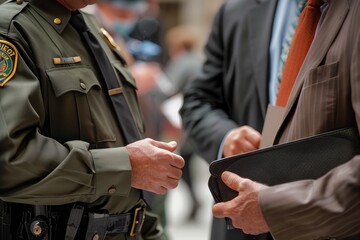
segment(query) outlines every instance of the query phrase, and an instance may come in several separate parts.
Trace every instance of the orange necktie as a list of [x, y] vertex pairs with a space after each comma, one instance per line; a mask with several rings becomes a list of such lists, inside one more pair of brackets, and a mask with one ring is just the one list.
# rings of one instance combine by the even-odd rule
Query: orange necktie
[[320, 8], [323, 4], [323, 0], [308, 0], [307, 6], [304, 9], [299, 18], [299, 22], [296, 30], [289, 50], [289, 54], [284, 66], [282, 78], [278, 93], [276, 105], [281, 107], [285, 107], [289, 96], [297, 76], [305, 58], [314, 38], [317, 26], [319, 20], [321, 15]]

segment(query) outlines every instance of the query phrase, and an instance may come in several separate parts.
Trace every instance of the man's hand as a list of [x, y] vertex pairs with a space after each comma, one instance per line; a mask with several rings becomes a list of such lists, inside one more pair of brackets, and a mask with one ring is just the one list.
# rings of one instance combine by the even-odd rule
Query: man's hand
[[177, 147], [177, 143], [175, 141], [167, 143], [156, 141], [148, 138], [133, 143], [126, 146], [131, 163], [132, 171], [131, 183], [132, 187], [149, 191], [159, 194], [165, 194], [170, 189], [176, 188], [182, 175], [182, 169], [185, 163], [184, 159], [180, 156], [173, 153]]
[[230, 218], [234, 227], [242, 229], [246, 233], [256, 235], [270, 231], [261, 212], [258, 200], [259, 194], [260, 189], [267, 187], [247, 179], [242, 178], [234, 173], [228, 172], [224, 172], [222, 175], [222, 179], [225, 184], [232, 189], [239, 192], [239, 195], [230, 201], [221, 203], [214, 204], [212, 211], [214, 216], [218, 218]]
[[223, 153], [224, 157], [228, 157], [230, 156], [255, 150], [259, 148], [261, 139], [261, 134], [254, 129], [248, 126], [243, 126], [238, 128], [231, 131], [226, 138], [224, 142]]

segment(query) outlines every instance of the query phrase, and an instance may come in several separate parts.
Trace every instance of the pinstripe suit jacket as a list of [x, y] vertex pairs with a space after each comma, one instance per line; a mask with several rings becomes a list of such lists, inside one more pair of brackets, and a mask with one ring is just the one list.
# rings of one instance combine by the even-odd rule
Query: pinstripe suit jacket
[[[276, 141], [282, 143], [344, 127], [356, 127], [360, 130], [360, 0], [330, 0], [328, 11], [322, 23], [301, 69], [286, 107], [286, 113], [276, 137]], [[281, 240], [342, 239], [353, 236], [348, 239], [360, 239], [360, 156], [355, 156], [350, 162], [333, 170], [323, 177], [314, 181], [310, 180], [285, 184], [269, 188], [260, 192], [260, 203], [262, 211], [275, 239]]]

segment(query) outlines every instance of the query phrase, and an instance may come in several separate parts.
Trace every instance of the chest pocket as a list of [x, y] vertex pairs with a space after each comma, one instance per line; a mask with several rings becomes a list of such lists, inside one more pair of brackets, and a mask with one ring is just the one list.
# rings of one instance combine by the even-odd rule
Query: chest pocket
[[295, 115], [293, 118], [293, 126], [301, 126], [308, 133], [324, 132], [328, 129], [332, 129], [336, 128], [336, 119], [338, 111], [336, 109], [337, 103], [342, 97], [337, 94], [342, 91], [338, 91], [339, 81], [338, 62], [318, 67], [311, 70], [308, 74], [304, 82], [297, 105]]
[[115, 124], [106, 98], [103, 93], [101, 86], [92, 70], [85, 66], [75, 66], [73, 67], [66, 67], [51, 69], [46, 71], [50, 83], [49, 92], [49, 106], [50, 128], [52, 137], [63, 143], [70, 140], [82, 140], [94, 144], [102, 142], [110, 142], [117, 141], [114, 132]]

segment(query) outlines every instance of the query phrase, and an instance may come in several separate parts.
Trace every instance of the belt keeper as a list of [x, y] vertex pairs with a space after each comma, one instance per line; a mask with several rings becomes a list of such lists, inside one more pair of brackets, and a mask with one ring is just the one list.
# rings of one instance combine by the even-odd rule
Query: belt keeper
[[75, 239], [75, 237], [80, 226], [81, 221], [83, 217], [84, 210], [84, 206], [79, 204], [74, 204], [70, 213], [70, 214], [66, 228], [65, 237], [65, 239], [70, 240], [71, 240]]

